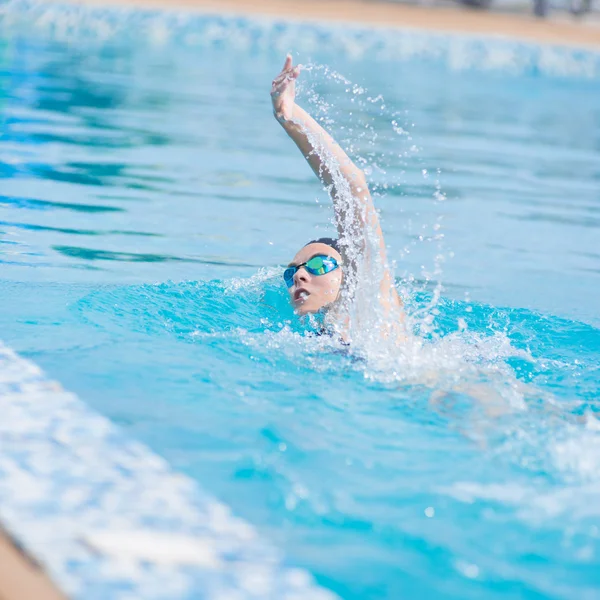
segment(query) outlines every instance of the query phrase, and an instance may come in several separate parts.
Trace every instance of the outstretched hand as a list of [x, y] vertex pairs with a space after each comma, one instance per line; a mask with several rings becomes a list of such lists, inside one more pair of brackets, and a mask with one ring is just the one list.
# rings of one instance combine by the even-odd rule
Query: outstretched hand
[[295, 81], [300, 73], [300, 66], [293, 66], [292, 55], [288, 54], [281, 72], [272, 82], [271, 96], [274, 114], [279, 121], [286, 121], [292, 119], [295, 102]]

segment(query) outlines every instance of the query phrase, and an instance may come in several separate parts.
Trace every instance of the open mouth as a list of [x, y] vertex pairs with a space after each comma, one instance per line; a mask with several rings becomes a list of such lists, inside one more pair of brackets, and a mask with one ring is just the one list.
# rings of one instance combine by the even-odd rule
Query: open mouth
[[308, 297], [309, 297], [310, 293], [306, 290], [303, 288], [298, 288], [295, 292], [293, 298], [294, 302], [305, 302]]

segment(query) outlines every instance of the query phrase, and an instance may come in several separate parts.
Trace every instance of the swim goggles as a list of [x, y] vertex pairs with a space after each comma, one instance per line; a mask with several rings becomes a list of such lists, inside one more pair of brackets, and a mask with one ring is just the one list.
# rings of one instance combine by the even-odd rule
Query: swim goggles
[[293, 279], [296, 272], [303, 267], [312, 275], [320, 276], [333, 271], [339, 267], [339, 265], [335, 258], [325, 255], [316, 255], [304, 263], [286, 268], [283, 274], [283, 277], [288, 288], [293, 286], [294, 282]]

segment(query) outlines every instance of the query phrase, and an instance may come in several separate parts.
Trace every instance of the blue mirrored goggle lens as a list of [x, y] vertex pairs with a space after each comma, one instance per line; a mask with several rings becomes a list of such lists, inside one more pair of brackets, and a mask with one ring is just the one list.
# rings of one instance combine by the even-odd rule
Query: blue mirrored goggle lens
[[297, 269], [296, 267], [289, 267], [284, 271], [283, 276], [287, 287], [291, 287], [293, 284], [293, 278], [295, 273]]
[[327, 272], [327, 268], [324, 261], [328, 258], [324, 256], [316, 256], [307, 261], [305, 267], [308, 272], [314, 275], [321, 275]]
[[312, 258], [304, 264], [299, 266], [289, 267], [285, 270], [283, 276], [287, 287], [291, 287], [293, 284], [293, 278], [297, 270], [303, 265], [310, 274], [320, 276], [335, 270], [339, 266], [335, 258], [324, 255], [319, 255]]

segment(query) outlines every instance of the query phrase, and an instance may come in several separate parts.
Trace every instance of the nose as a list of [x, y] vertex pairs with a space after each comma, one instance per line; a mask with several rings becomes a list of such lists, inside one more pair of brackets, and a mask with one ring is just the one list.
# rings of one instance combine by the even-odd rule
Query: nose
[[300, 267], [296, 272], [294, 275], [294, 282], [297, 287], [300, 283], [305, 283], [309, 281], [309, 275], [307, 271], [304, 267]]

